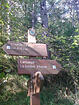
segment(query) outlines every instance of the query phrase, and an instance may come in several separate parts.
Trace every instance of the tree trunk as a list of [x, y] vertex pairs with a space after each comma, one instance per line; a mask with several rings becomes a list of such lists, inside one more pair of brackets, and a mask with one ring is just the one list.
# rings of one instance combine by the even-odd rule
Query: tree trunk
[[[7, 32], [9, 36], [11, 34], [10, 27], [10, 19], [9, 15], [10, 11], [10, 6], [7, 13], [7, 18], [8, 22], [7, 27]], [[11, 1], [7, 0], [7, 3], [10, 4], [10, 2]]]
[[73, 0], [72, 3], [73, 1], [73, 5], [76, 11], [78, 20], [79, 22], [79, 0]]
[[37, 21], [36, 13], [35, 8], [35, 0], [32, 6], [33, 7], [32, 14], [32, 27], [34, 28]]
[[42, 25], [44, 28], [48, 28], [48, 20], [47, 13], [46, 4], [46, 0], [41, 0], [40, 5], [40, 11], [42, 23]]

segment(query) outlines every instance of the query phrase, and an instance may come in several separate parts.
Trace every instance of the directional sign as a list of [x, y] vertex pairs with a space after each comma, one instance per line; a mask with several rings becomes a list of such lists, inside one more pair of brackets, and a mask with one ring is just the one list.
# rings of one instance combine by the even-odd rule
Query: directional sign
[[31, 59], [19, 59], [18, 62], [18, 73], [21, 74], [32, 74], [38, 71], [39, 71], [43, 74], [58, 74], [59, 73], [61, 69], [61, 65], [59, 63], [58, 64], [56, 60], [45, 60]]
[[8, 54], [10, 55], [14, 55], [17, 56], [15, 55], [21, 56], [19, 55], [24, 56], [41, 56], [44, 57], [42, 56], [47, 57], [48, 56], [47, 49], [47, 48], [46, 44], [41, 44], [37, 43], [39, 44], [33, 43], [20, 42], [16, 42], [10, 41], [8, 43], [3, 46], [3, 50]]

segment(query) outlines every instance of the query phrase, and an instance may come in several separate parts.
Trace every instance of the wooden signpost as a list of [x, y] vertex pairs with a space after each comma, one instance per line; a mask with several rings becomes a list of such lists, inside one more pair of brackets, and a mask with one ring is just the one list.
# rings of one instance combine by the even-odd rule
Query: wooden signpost
[[[43, 77], [44, 73], [45, 75], [48, 74], [57, 74], [59, 73], [61, 69], [61, 65], [55, 60], [48, 60], [44, 59], [38, 60], [40, 59], [35, 59], [31, 58], [33, 59], [18, 59], [18, 74], [30, 74], [31, 76], [31, 80], [29, 80], [28, 84], [30, 84], [28, 89], [30, 97], [30, 105], [40, 105], [40, 86], [42, 85], [38, 85], [41, 84]], [[42, 44], [36, 43], [35, 30], [32, 28], [28, 30], [28, 43], [24, 42], [18, 42], [8, 41], [7, 44], [6, 43], [3, 47], [3, 49], [7, 54], [15, 56], [29, 56], [29, 58], [34, 57], [39, 57], [46, 58], [48, 57], [48, 53], [46, 44]], [[34, 90], [32, 93], [33, 88], [34, 88]], [[37, 91], [35, 92], [34, 92], [35, 90]], [[38, 90], [39, 87], [39, 92]], [[37, 83], [38, 80], [38, 84]], [[37, 90], [35, 89], [37, 88]]]

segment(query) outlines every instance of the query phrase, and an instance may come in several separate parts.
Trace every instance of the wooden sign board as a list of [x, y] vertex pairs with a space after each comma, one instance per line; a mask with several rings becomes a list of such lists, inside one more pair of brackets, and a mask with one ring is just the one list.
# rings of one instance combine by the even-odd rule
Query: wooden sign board
[[58, 64], [56, 60], [45, 60], [31, 59], [19, 59], [18, 62], [18, 73], [21, 74], [32, 74], [38, 71], [39, 71], [43, 74], [58, 74], [59, 73], [61, 69], [61, 65], [59, 63]]
[[40, 57], [38, 56], [43, 57], [47, 57], [48, 55], [47, 51], [47, 47], [46, 44], [39, 44], [31, 43], [21, 42], [17, 42], [9, 41], [8, 43], [3, 46], [3, 50], [8, 54], [10, 55], [21, 56], [35, 56]]

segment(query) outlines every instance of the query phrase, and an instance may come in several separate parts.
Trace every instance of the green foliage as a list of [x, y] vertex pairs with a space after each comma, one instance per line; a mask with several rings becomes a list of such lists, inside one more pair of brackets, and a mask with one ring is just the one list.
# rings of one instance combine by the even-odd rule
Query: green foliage
[[1, 80], [5, 75], [4, 72], [1, 72], [0, 75]]
[[26, 97], [26, 95], [25, 90], [24, 92], [18, 93], [16, 95], [10, 94], [6, 94], [10, 96], [10, 98], [8, 100], [0, 102], [1, 105], [9, 105], [7, 104], [12, 105], [26, 105], [26, 103], [29, 105], [29, 97]]
[[[4, 79], [6, 80], [6, 83], [5, 83], [0, 86], [4, 87], [2, 89], [2, 91], [0, 91], [0, 105], [9, 105], [7, 104], [11, 105], [15, 105], [13, 104], [17, 105], [19, 104], [20, 105], [26, 105], [26, 104], [30, 105], [30, 97], [27, 96], [27, 82], [29, 78], [30, 77], [24, 76], [19, 76], [15, 74], [13, 75], [7, 74]], [[44, 86], [43, 90], [41, 92], [40, 97], [41, 101], [41, 105], [45, 105], [43, 104], [48, 105], [48, 104], [51, 105], [59, 105], [57, 104], [62, 105], [60, 104], [64, 105], [68, 105], [66, 104], [71, 105], [73, 105], [73, 99], [69, 97], [66, 97], [64, 96], [65, 92], [65, 86], [63, 89], [59, 84], [54, 82], [53, 80], [52, 83], [54, 83], [49, 85], [49, 81], [47, 87]], [[50, 85], [53, 85], [51, 88]], [[49, 76], [48, 77], [49, 79]]]
[[[41, 105], [45, 105], [43, 104], [48, 105], [73, 105], [73, 102], [66, 98], [62, 97], [61, 96], [60, 91], [59, 93], [59, 89], [60, 88], [56, 87], [56, 83], [55, 86], [55, 87], [51, 89], [47, 90], [48, 89], [44, 89], [41, 94]], [[50, 92], [50, 90], [51, 90], [51, 91]], [[58, 94], [59, 94], [59, 95], [58, 96]]]
[[[1, 89], [0, 94], [0, 105], [9, 105], [7, 104], [11, 105], [15, 105], [13, 104], [17, 105], [19, 104], [20, 105], [26, 105], [26, 103], [29, 104], [29, 97], [27, 97], [27, 84], [28, 76], [27, 78], [23, 76], [13, 75], [8, 74], [8, 75], [5, 76], [4, 80], [6, 80], [6, 83], [3, 83], [0, 88]], [[2, 90], [1, 88], [2, 86]]]
[[[37, 36], [37, 42], [40, 43], [46, 43], [48, 46], [48, 48], [51, 52], [51, 59], [55, 59], [61, 64], [63, 69], [62, 71], [64, 72], [66, 71], [67, 73], [68, 74], [64, 73], [62, 77], [61, 73], [57, 76], [50, 76], [46, 77], [49, 85], [49, 87], [48, 86], [44, 87], [44, 88], [41, 93], [41, 105], [45, 104], [46, 105], [73, 105], [73, 103], [75, 99], [75, 82], [78, 88], [79, 86], [79, 29], [78, 20], [77, 20], [75, 15], [74, 14], [74, 19], [64, 17], [63, 19], [62, 16], [62, 15], [66, 15], [64, 13], [66, 12], [65, 7], [63, 10], [63, 5], [61, 9], [59, 5], [59, 3], [63, 0], [60, 0], [56, 5], [56, 1], [54, 0], [47, 0], [51, 8], [52, 9], [47, 10], [48, 14], [48, 20], [49, 24], [48, 25], [48, 29], [43, 28], [40, 22], [38, 22], [35, 24], [35, 28]], [[28, 90], [23, 87], [22, 87], [24, 80], [27, 81], [24, 76], [22, 77], [13, 75], [17, 73], [17, 61], [18, 57], [13, 57], [8, 55], [3, 51], [2, 47], [8, 40], [17, 41], [26, 41], [27, 39], [27, 35], [28, 27], [29, 29], [32, 25], [32, 13], [34, 0], [12, 0], [13, 2], [13, 4], [11, 5], [7, 3], [7, 0], [1, 0], [0, 3], [0, 94], [1, 92], [0, 99], [0, 105], [27, 105], [25, 104], [29, 105], [29, 99], [26, 94], [27, 93], [24, 92]], [[40, 0], [39, 1], [37, 0], [35, 5], [35, 9], [36, 17], [40, 12]], [[66, 86], [68, 88], [71, 93], [69, 97], [65, 97], [65, 95], [63, 95], [66, 90]], [[6, 82], [8, 83], [3, 83], [3, 82], [5, 79], [6, 78], [12, 78], [12, 81]], [[10, 25], [10, 36], [9, 33], [7, 31], [7, 26]], [[14, 89], [14, 91], [10, 90], [9, 92], [7, 89], [13, 89], [12, 87], [16, 86], [17, 89]], [[17, 92], [16, 90], [19, 89], [20, 86], [22, 90], [21, 92]], [[7, 74], [9, 73], [14, 76], [10, 77]], [[73, 24], [73, 19], [74, 21], [75, 24]], [[7, 87], [5, 90], [4, 87]], [[16, 79], [16, 80], [14, 79], [15, 77]], [[50, 89], [51, 87], [52, 89], [52, 90]], [[68, 15], [68, 10], [67, 13]], [[43, 33], [45, 32], [46, 34]], [[51, 84], [53, 83], [54, 85]], [[48, 87], [49, 89], [47, 90]], [[53, 8], [52, 6], [53, 4]]]

